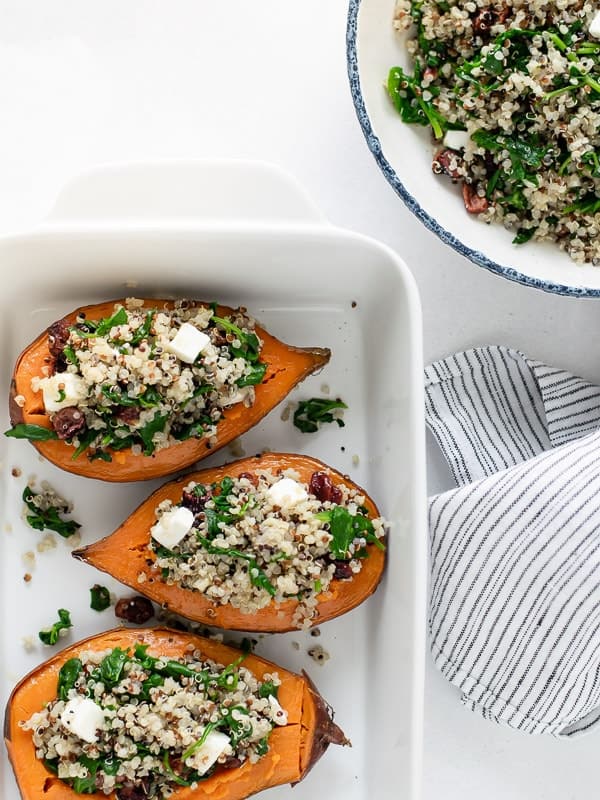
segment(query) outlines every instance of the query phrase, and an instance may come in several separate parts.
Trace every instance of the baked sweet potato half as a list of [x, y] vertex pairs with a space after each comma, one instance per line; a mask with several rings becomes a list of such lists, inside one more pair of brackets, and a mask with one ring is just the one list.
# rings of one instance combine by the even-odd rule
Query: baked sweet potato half
[[[97, 800], [151, 800], [169, 786], [174, 800], [209, 797], [215, 800], [240, 800], [269, 787], [301, 780], [331, 744], [350, 744], [334, 721], [330, 709], [307, 676], [294, 674], [261, 658], [192, 634], [160, 628], [156, 629], [117, 629], [88, 638], [60, 652], [20, 681], [9, 698], [5, 720], [5, 742], [23, 800], [74, 800], [82, 795]], [[236, 706], [231, 697], [247, 698]], [[60, 738], [60, 755], [53, 747]], [[210, 710], [213, 722], [205, 722]]]
[[289, 393], [298, 382], [327, 363], [331, 353], [325, 348], [300, 348], [286, 345], [255, 324], [245, 310], [192, 301], [145, 300], [117, 300], [79, 308], [52, 325], [24, 350], [16, 362], [11, 383], [9, 405], [12, 428], [6, 435], [29, 439], [44, 457], [64, 470], [87, 477], [116, 482], [151, 479], [176, 472], [214, 452], [254, 426]]
[[309, 456], [277, 453], [270, 453], [185, 475], [160, 487], [109, 536], [72, 554], [183, 617], [229, 630], [281, 632], [315, 625], [345, 613], [364, 601], [377, 587], [385, 566], [385, 526], [372, 499], [344, 475]]

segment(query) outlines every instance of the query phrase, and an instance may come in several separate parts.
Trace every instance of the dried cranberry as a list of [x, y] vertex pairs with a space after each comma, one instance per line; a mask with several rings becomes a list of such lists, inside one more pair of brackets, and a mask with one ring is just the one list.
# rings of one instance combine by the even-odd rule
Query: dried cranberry
[[182, 496], [182, 506], [183, 506], [189, 509], [195, 514], [197, 514], [204, 510], [206, 503], [211, 497], [210, 489], [207, 489], [204, 494], [200, 495], [197, 494], [193, 491], [189, 492], [184, 490]]
[[54, 414], [51, 421], [52, 426], [57, 434], [59, 439], [69, 439], [80, 432], [86, 427], [85, 416], [77, 407], [67, 407], [60, 410]]
[[63, 319], [52, 324], [47, 330], [48, 338], [48, 344], [49, 350], [52, 356], [57, 357], [62, 354], [65, 347], [69, 339], [69, 325], [67, 321]]
[[116, 417], [122, 422], [126, 424], [130, 424], [134, 423], [138, 421], [140, 416], [140, 408], [133, 406], [120, 406], [116, 412]]
[[333, 577], [334, 579], [341, 580], [349, 579], [353, 577], [353, 573], [350, 565], [348, 561], [340, 560], [334, 560], [333, 562], [335, 565], [335, 571]]
[[309, 485], [309, 491], [322, 502], [329, 501], [336, 504], [340, 503], [342, 496], [341, 490], [333, 484], [329, 476], [323, 472], [314, 472], [311, 477]]
[[129, 622], [140, 624], [144, 623], [154, 616], [154, 609], [152, 603], [147, 598], [137, 595], [131, 597], [119, 599], [115, 607], [115, 615]]
[[477, 34], [484, 34], [488, 32], [491, 26], [495, 23], [496, 15], [490, 8], [483, 8], [477, 12], [473, 19], [473, 28]]
[[470, 213], [478, 214], [486, 211], [489, 205], [488, 201], [485, 196], [480, 198], [472, 184], [464, 183], [462, 190], [464, 203], [466, 210]]
[[116, 794], [118, 800], [146, 800], [148, 797], [149, 786], [150, 782], [148, 777], [142, 777], [140, 783], [134, 784], [127, 783], [117, 789]]
[[446, 174], [454, 180], [458, 179], [460, 175], [459, 169], [462, 163], [462, 158], [457, 152], [451, 149], [443, 149], [436, 154], [432, 163], [432, 169], [435, 174]]
[[243, 762], [240, 759], [233, 756], [228, 756], [225, 760], [221, 765], [223, 769], [232, 769], [241, 767]]
[[243, 472], [237, 477], [240, 479], [246, 479], [250, 482], [256, 487], [258, 483], [258, 479], [256, 475], [252, 473], [248, 472]]

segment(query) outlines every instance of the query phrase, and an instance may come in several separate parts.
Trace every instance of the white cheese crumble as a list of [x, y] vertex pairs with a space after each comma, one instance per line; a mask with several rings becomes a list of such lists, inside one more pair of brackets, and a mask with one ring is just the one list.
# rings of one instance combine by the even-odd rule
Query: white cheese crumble
[[194, 521], [194, 514], [190, 509], [180, 506], [163, 513], [158, 522], [152, 527], [151, 532], [152, 537], [164, 547], [171, 549], [178, 544], [191, 529]]
[[67, 407], [74, 406], [87, 397], [87, 389], [85, 381], [80, 377], [68, 372], [56, 374], [50, 377], [46, 377], [39, 380], [39, 388], [42, 390], [44, 406], [49, 413], [53, 413]]
[[230, 746], [230, 738], [222, 732], [211, 730], [202, 746], [191, 756], [186, 760], [186, 764], [194, 768], [200, 775], [204, 775], [215, 763], [218, 759]]
[[302, 485], [290, 478], [282, 478], [268, 488], [267, 493], [268, 497], [272, 504], [282, 508], [293, 506], [308, 499], [308, 494]]
[[589, 28], [589, 33], [592, 37], [596, 38], [600, 38], [600, 11], [598, 11], [591, 21]]
[[188, 322], [182, 324], [174, 337], [167, 346], [167, 350], [175, 355], [183, 362], [192, 364], [211, 341], [209, 336]]
[[105, 718], [103, 710], [92, 699], [79, 696], [68, 701], [65, 706], [60, 718], [62, 724], [66, 729], [69, 732], [89, 743], [94, 743], [98, 741], [97, 730], [103, 727]]

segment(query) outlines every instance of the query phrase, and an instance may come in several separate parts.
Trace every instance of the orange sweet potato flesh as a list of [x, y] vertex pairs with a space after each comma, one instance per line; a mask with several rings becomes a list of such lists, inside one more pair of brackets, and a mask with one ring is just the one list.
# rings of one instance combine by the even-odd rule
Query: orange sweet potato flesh
[[[31, 442], [44, 457], [62, 469], [83, 476], [113, 482], [145, 480], [168, 475], [187, 467], [224, 446], [254, 426], [286, 396], [297, 383], [326, 364], [331, 352], [325, 348], [299, 348], [284, 344], [257, 325], [256, 333], [263, 342], [260, 358], [269, 365], [264, 378], [255, 388], [255, 402], [250, 409], [239, 403], [227, 409], [217, 427], [217, 442], [210, 447], [206, 439], [190, 439], [160, 450], [151, 456], [135, 455], [129, 450], [112, 453], [112, 463], [99, 460], [90, 461], [85, 453], [73, 460], [74, 448], [59, 440]], [[53, 359], [49, 351], [46, 330], [24, 350], [17, 360], [11, 383], [9, 402], [11, 425], [23, 423], [52, 428], [45, 412], [41, 392], [34, 393], [31, 388], [31, 378], [43, 376], [43, 368], [52, 364]], [[113, 314], [115, 301], [124, 304], [124, 299], [78, 308], [64, 318], [72, 325], [79, 314], [84, 313], [88, 319], [96, 320]], [[173, 301], [146, 299], [143, 307], [173, 308]], [[217, 314], [224, 317], [234, 312], [232, 308], [218, 305]], [[22, 406], [14, 400], [19, 396], [26, 398]]]
[[[295, 674], [250, 653], [243, 664], [259, 679], [267, 672], [277, 671], [282, 682], [277, 697], [288, 713], [288, 725], [274, 728], [269, 739], [269, 752], [255, 764], [246, 763], [238, 768], [218, 770], [195, 790], [187, 787], [176, 788], [172, 796], [173, 800], [201, 800], [240, 800], [269, 787], [301, 780], [330, 743], [350, 744], [333, 720], [327, 706], [308, 677]], [[136, 630], [121, 628], [99, 634], [65, 649], [44, 663], [19, 682], [9, 698], [5, 719], [5, 742], [23, 800], [81, 800], [82, 796], [49, 772], [36, 756], [31, 732], [20, 729], [19, 722], [27, 719], [47, 702], [56, 698], [58, 673], [64, 663], [84, 650], [101, 651], [118, 647], [129, 649], [139, 642], [149, 645], [149, 653], [174, 658], [182, 657], [191, 642], [204, 656], [226, 666], [240, 655], [238, 650], [218, 642], [191, 634], [162, 628]], [[91, 800], [107, 800], [107, 794], [84, 795]]]
[[[105, 572], [166, 608], [189, 619], [224, 629], [267, 632], [282, 632], [295, 629], [293, 616], [299, 601], [291, 599], [279, 604], [272, 603], [251, 615], [229, 605], [217, 605], [202, 593], [163, 582], [148, 562], [154, 560], [154, 554], [148, 547], [150, 529], [155, 522], [155, 508], [165, 499], [180, 503], [183, 489], [191, 480], [204, 484], [218, 482], [228, 475], [236, 477], [245, 472], [251, 473], [258, 469], [270, 470], [275, 474], [280, 470], [292, 468], [298, 472], [302, 482], [308, 483], [314, 471], [324, 471], [335, 485], [342, 483], [349, 487], [360, 488], [345, 476], [316, 459], [307, 456], [281, 453], [269, 453], [263, 455], [239, 460], [226, 465], [188, 474], [162, 486], [134, 511], [116, 531], [102, 540], [73, 552], [74, 556]], [[354, 608], [374, 592], [382, 576], [385, 564], [385, 552], [373, 545], [368, 545], [368, 558], [362, 559], [362, 570], [350, 580], [333, 580], [327, 591], [318, 596], [317, 616], [310, 623], [316, 625], [340, 615]], [[373, 501], [361, 490], [371, 519], [380, 515]]]

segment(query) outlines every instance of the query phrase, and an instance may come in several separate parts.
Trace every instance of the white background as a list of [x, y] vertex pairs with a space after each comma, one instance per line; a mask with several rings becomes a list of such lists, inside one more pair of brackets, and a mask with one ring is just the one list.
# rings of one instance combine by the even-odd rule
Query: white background
[[[97, 0], [0, 0], [0, 234], [30, 227], [46, 213], [64, 181], [82, 169], [102, 162], [166, 157], [247, 157], [273, 161], [294, 173], [332, 222], [375, 236], [395, 248], [413, 269], [422, 297], [425, 357], [428, 361], [465, 347], [501, 342], [599, 381], [600, 365], [596, 362], [599, 302], [554, 297], [523, 288], [486, 273], [442, 245], [412, 217], [382, 177], [365, 144], [354, 114], [345, 72], [345, 0]], [[424, 799], [582, 800], [597, 792], [596, 771], [600, 733], [571, 743], [531, 738], [492, 726], [463, 709], [456, 694], [429, 664], [427, 672], [424, 779]], [[449, 475], [432, 445], [428, 454], [431, 492], [449, 485]]]

